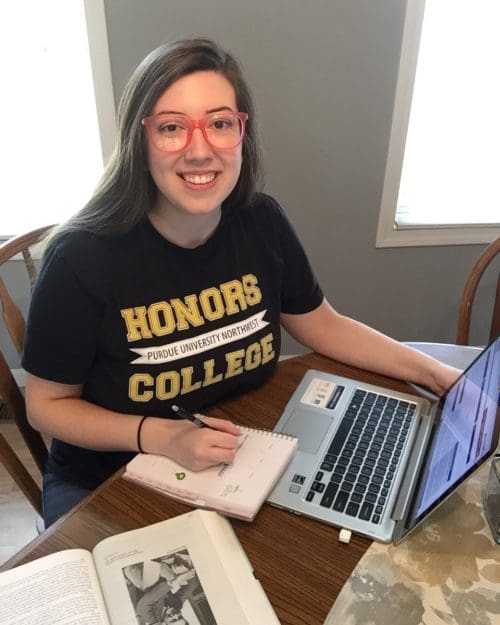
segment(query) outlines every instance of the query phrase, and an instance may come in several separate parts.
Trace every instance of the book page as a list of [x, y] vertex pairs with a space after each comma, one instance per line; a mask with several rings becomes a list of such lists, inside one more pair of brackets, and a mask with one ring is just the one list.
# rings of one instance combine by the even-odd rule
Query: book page
[[[248, 561], [228, 521], [216, 513], [197, 510], [150, 526], [105, 539], [94, 550], [94, 558], [106, 601], [112, 625], [266, 625], [280, 625], [260, 585], [254, 577]], [[256, 619], [246, 603], [251, 596]], [[233, 579], [238, 580], [238, 584], [234, 586]]]
[[0, 625], [110, 625], [91, 554], [85, 550], [74, 549], [56, 553], [18, 567], [0, 574]]

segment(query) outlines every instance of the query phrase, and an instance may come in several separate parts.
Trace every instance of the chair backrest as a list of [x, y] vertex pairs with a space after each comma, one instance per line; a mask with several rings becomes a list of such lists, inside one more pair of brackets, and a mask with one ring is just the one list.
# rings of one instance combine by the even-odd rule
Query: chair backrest
[[[459, 307], [456, 343], [460, 345], [469, 345], [469, 340], [472, 308], [474, 299], [480, 280], [487, 268], [500, 251], [500, 236], [489, 245], [478, 258], [474, 264], [469, 274], [463, 290]], [[489, 340], [491, 341], [500, 335], [500, 271], [497, 277], [496, 292], [493, 307]]]
[[[0, 399], [5, 406], [7, 414], [14, 420], [42, 475], [48, 456], [47, 447], [40, 433], [33, 429], [28, 422], [24, 397], [1, 350], [0, 353]], [[30, 292], [37, 276], [36, 266], [31, 251], [53, 226], [47, 226], [13, 238], [0, 245], [0, 268], [8, 261], [20, 255], [19, 261], [23, 263], [27, 273]], [[5, 438], [0, 433], [0, 460], [21, 490], [40, 515], [42, 511], [40, 488], [28, 472]], [[22, 353], [25, 331], [25, 320], [22, 312], [9, 291], [4, 281], [0, 275], [0, 299], [5, 325], [18, 354]]]

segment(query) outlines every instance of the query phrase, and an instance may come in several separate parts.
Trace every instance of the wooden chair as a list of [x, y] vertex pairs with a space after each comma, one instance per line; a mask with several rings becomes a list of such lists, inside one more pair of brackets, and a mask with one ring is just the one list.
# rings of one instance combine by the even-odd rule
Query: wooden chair
[[[0, 350], [0, 399], [5, 406], [7, 413], [15, 422], [41, 474], [43, 473], [48, 456], [47, 447], [40, 433], [33, 429], [28, 422], [24, 397], [4, 356]], [[47, 226], [13, 238], [0, 245], [0, 268], [8, 261], [19, 255], [19, 261], [24, 263], [26, 269], [30, 293], [37, 274], [31, 250], [53, 226]], [[40, 516], [42, 513], [41, 490], [5, 438], [0, 433], [0, 459], [15, 482]], [[19, 307], [15, 302], [0, 275], [0, 299], [5, 325], [18, 354], [22, 353], [25, 331], [25, 320]]]
[[[500, 253], [500, 236], [488, 246], [478, 258], [474, 264], [468, 276], [462, 295], [459, 307], [456, 343], [460, 345], [468, 345], [469, 341], [472, 306], [478, 285], [486, 269], [497, 255]], [[500, 335], [500, 272], [497, 278], [496, 293], [493, 308], [489, 340], [491, 341]]]

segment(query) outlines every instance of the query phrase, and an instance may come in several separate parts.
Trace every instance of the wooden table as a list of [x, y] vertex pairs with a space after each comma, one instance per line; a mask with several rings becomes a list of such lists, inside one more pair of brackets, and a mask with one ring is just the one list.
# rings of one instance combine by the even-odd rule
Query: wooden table
[[[232, 524], [280, 620], [283, 625], [321, 625], [340, 590], [371, 541], [354, 535], [349, 545], [338, 542], [338, 529], [322, 523], [281, 510], [265, 504], [252, 523], [232, 519]], [[56, 551], [76, 547], [91, 549], [102, 539], [108, 536], [155, 522], [186, 512], [189, 508], [152, 491], [124, 480], [119, 471], [64, 517], [3, 565], [2, 569], [7, 569]], [[256, 427], [273, 428], [292, 393], [307, 369], [313, 368], [388, 386], [401, 391], [410, 390], [405, 383], [349, 367], [316, 354], [308, 354], [281, 362], [275, 375], [266, 385], [241, 397], [227, 401], [210, 411], [210, 415], [231, 419], [237, 423]]]

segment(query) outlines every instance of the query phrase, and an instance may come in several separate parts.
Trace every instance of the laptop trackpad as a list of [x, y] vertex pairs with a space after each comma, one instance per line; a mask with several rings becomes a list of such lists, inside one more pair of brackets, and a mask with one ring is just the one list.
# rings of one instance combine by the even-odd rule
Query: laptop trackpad
[[287, 421], [282, 427], [282, 431], [299, 439], [299, 450], [308, 453], [316, 453], [324, 439], [332, 421], [332, 417], [310, 410], [295, 409]]

